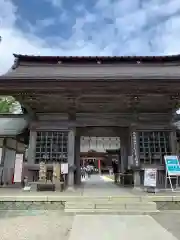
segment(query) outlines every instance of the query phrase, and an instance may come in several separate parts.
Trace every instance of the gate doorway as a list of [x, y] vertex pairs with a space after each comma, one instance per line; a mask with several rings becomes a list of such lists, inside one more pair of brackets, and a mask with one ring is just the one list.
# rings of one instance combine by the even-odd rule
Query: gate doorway
[[120, 164], [120, 138], [118, 137], [105, 137], [85, 136], [81, 136], [80, 147], [80, 156], [81, 166], [86, 167], [87, 165], [91, 165], [93, 169], [93, 174], [98, 174], [96, 173], [103, 174], [108, 174], [113, 171], [112, 170], [112, 159], [113, 157], [112, 152], [116, 152], [116, 155], [118, 155], [119, 166]]

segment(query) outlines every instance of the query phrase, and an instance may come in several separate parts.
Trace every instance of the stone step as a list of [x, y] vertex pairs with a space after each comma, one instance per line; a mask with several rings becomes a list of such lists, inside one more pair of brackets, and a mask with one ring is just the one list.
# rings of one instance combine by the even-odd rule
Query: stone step
[[109, 208], [114, 209], [127, 209], [134, 210], [132, 209], [139, 210], [143, 209], [150, 210], [156, 210], [156, 204], [154, 203], [145, 203], [141, 204], [143, 203], [138, 204], [140, 203], [134, 203], [118, 204], [113, 204], [115, 203], [111, 204], [111, 203], [109, 204], [96, 204], [95, 207], [96, 209], [100, 208], [102, 209], [106, 208], [111, 209]]
[[87, 202], [85, 201], [90, 202], [88, 201], [96, 203], [97, 202], [101, 202], [105, 201], [104, 202], [108, 201], [115, 202], [124, 202], [122, 203], [127, 202], [148, 202], [148, 199], [146, 198], [140, 197], [136, 197], [132, 196], [128, 197], [121, 196], [115, 197], [86, 197], [82, 196], [84, 197], [78, 197], [68, 198], [67, 201], [69, 202], [73, 201], [71, 202], [77, 202], [75, 201], [80, 202], [78, 201], [83, 202]]
[[105, 202], [94, 203], [90, 202], [66, 202], [65, 205], [65, 209], [113, 209], [122, 210], [126, 209], [133, 210], [139, 210], [143, 209], [150, 210], [156, 210], [156, 203], [152, 202], [142, 203], [133, 203], [135, 202], [129, 203], [123, 203]]
[[65, 209], [66, 214], [67, 213], [84, 214], [112, 214], [129, 215], [145, 215], [154, 214], [159, 212], [159, 210], [149, 210], [145, 209], [137, 210], [131, 210], [123, 209], [125, 210], [119, 209]]
[[114, 196], [93, 196], [89, 195], [91, 196], [76, 196], [70, 197], [66, 200], [71, 201], [71, 200], [76, 201], [82, 200], [84, 201], [89, 200], [93, 201], [91, 200], [106, 200], [110, 201], [111, 199], [111, 201], [115, 200], [128, 201], [132, 201], [141, 202], [142, 200], [147, 201], [147, 197], [139, 196], [120, 196], [122, 195]]
[[68, 207], [68, 209], [72, 209], [76, 208], [79, 209], [77, 208], [82, 209], [80, 208], [89, 209], [94, 209], [95, 208], [95, 204], [90, 202], [85, 202], [87, 203], [83, 202], [66, 202], [65, 205], [66, 210]]

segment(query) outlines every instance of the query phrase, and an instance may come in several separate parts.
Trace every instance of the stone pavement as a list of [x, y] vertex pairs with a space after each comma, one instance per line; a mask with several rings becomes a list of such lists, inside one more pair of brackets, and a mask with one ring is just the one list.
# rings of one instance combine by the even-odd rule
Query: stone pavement
[[49, 211], [45, 212], [41, 211], [25, 212], [20, 214], [18, 211], [15, 211], [4, 214], [0, 214], [0, 240], [48, 240], [52, 238], [55, 240], [76, 240], [87, 239], [110, 240], [119, 239], [128, 240], [135, 239], [142, 240], [140, 239], [152, 240], [160, 238], [164, 240], [180, 240], [180, 214], [162, 213], [155, 214], [154, 216], [134, 216], [112, 215], [83, 215], [71, 216], [58, 211]]
[[[143, 215], [145, 216], [136, 215], [132, 216], [114, 215], [76, 215], [73, 222], [72, 229], [69, 240], [85, 240], [83, 239], [92, 240], [90, 239], [99, 240], [110, 240], [108, 239], [115, 240], [119, 239], [128, 240], [132, 239], [145, 240], [152, 240], [156, 239], [161, 238], [165, 240], [177, 240], [177, 238], [170, 232], [163, 227], [159, 223], [163, 222], [163, 216], [159, 216], [155, 215], [156, 221], [150, 216]], [[95, 196], [99, 195], [104, 196], [111, 196], [124, 195], [129, 196], [134, 195], [132, 191], [128, 189], [119, 188], [106, 178], [101, 177], [97, 176], [93, 176], [85, 182], [83, 196]], [[176, 232], [179, 227], [176, 224], [176, 231], [173, 228], [173, 232]], [[168, 224], [166, 220], [166, 229]]]
[[179, 240], [180, 238], [180, 213], [176, 211], [175, 213], [169, 212], [167, 213], [161, 212], [157, 214], [151, 216], [155, 219], [153, 220], [155, 220], [163, 227], [170, 232]]
[[83, 239], [90, 240], [115, 240], [119, 239], [128, 240], [134, 239], [135, 240], [145, 240], [143, 239], [150, 240], [158, 239], [169, 240], [176, 240], [178, 239], [174, 236], [159, 224], [150, 216], [138, 216], [108, 215], [77, 215], [74, 220], [72, 227], [72, 230], [70, 234], [69, 240], [85, 240]]
[[49, 239], [58, 240], [68, 240], [70, 231], [72, 226], [73, 216], [66, 216], [61, 212], [55, 211], [49, 211], [43, 214], [37, 210], [33, 216], [27, 213], [24, 214], [24, 216], [17, 213], [17, 215], [13, 214], [13, 216], [6, 217], [4, 218], [0, 218], [0, 240], [51, 240]]
[[[180, 240], [180, 214], [176, 213], [162, 213], [152, 214], [151, 216], [145, 215], [141, 216], [137, 215], [81, 215], [72, 216], [66, 214], [62, 211], [48, 211], [30, 210], [28, 211], [12, 211], [0, 212], [0, 240], [48, 240], [52, 238], [55, 240], [79, 240], [83, 239], [113, 240], [121, 239], [126, 240], [136, 239], [141, 240], [152, 240], [160, 238], [164, 240]], [[77, 193], [66, 193], [66, 195], [71, 194], [69, 195], [75, 194], [83, 196], [115, 196], [124, 195], [129, 196], [134, 195], [132, 191], [128, 189], [119, 188], [100, 176], [92, 176]], [[59, 195], [62, 193], [48, 193], [55, 195]], [[23, 198], [22, 192], [18, 192]], [[12, 193], [16, 196], [17, 192]]]
[[84, 187], [82, 193], [83, 196], [114, 196], [129, 195], [133, 195], [130, 190], [131, 189], [117, 187], [112, 181], [110, 181], [106, 178], [99, 175], [92, 175], [88, 180], [84, 182]]

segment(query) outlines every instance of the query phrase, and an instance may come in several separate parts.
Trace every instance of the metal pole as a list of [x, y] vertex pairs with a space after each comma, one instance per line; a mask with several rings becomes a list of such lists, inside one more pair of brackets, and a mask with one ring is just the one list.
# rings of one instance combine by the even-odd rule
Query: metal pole
[[168, 176], [170, 183], [172, 191], [173, 192], [174, 191], [171, 179], [171, 178], [168, 174]]
[[167, 174], [167, 169], [166, 169], [165, 182], [165, 189], [167, 189], [167, 176], [168, 172]]

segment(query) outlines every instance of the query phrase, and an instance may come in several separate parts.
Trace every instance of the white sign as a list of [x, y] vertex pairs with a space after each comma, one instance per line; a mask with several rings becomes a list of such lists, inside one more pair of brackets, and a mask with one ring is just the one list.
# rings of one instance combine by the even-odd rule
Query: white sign
[[157, 173], [157, 169], [148, 168], [144, 170], [144, 186], [151, 187], [156, 187], [156, 181]]
[[61, 166], [61, 174], [68, 174], [68, 163], [62, 163]]
[[16, 154], [15, 164], [14, 177], [14, 182], [21, 182], [22, 178], [22, 174], [23, 162], [23, 154]]

